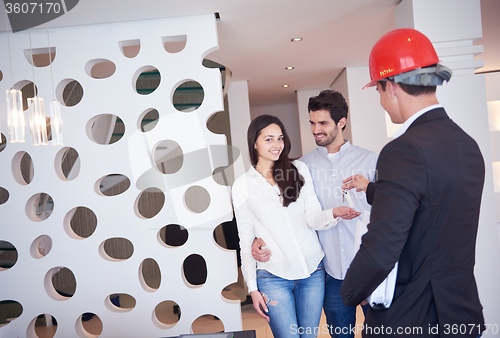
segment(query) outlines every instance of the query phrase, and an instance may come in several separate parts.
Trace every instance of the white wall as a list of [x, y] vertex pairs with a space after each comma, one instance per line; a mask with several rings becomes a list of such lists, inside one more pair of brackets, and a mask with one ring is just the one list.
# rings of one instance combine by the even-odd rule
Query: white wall
[[251, 106], [250, 109], [251, 118], [253, 119], [258, 116], [266, 114], [278, 117], [282, 122], [290, 138], [292, 147], [289, 156], [291, 158], [297, 158], [302, 156], [302, 149], [300, 137], [300, 127], [298, 121], [298, 109], [296, 103], [284, 103], [282, 104], [267, 105], [255, 106]]
[[496, 215], [500, 234], [500, 72], [490, 73], [485, 74], [486, 85], [487, 107], [488, 111], [489, 123], [491, 154], [491, 158], [493, 169], [494, 191], [495, 195]]
[[228, 104], [231, 134], [232, 146], [238, 148], [240, 152], [240, 158], [235, 161], [234, 165], [235, 175], [235, 179], [237, 178], [248, 170], [250, 166], [250, 162], [247, 143], [247, 130], [251, 120], [248, 93], [248, 83], [245, 81], [233, 81], [235, 82], [230, 82], [228, 92]]
[[[1, 186], [10, 192], [9, 200], [0, 206], [0, 239], [12, 243], [18, 252], [18, 260], [11, 269], [0, 271], [0, 300], [15, 300], [23, 306], [23, 314], [9, 324], [0, 328], [0, 337], [35, 337], [34, 322], [40, 313], [55, 316], [58, 324], [55, 337], [84, 337], [76, 328], [82, 325], [81, 315], [92, 311], [103, 323], [102, 337], [161, 337], [190, 333], [195, 319], [207, 314], [216, 315], [227, 331], [242, 329], [240, 303], [222, 298], [222, 289], [237, 280], [235, 252], [218, 247], [213, 238], [213, 229], [221, 223], [232, 219], [232, 210], [227, 187], [217, 184], [212, 177], [213, 169], [227, 164], [227, 158], [211, 156], [209, 145], [226, 145], [225, 136], [211, 133], [205, 126], [209, 116], [223, 109], [220, 71], [202, 67], [201, 60], [210, 52], [218, 48], [216, 23], [213, 14], [199, 16], [30, 31], [31, 42], [27, 32], [0, 34], [0, 46], [7, 46], [7, 34], [10, 39], [10, 49], [0, 48], [0, 68], [4, 75], [0, 85], [0, 92], [4, 93], [12, 84], [35, 78], [39, 96], [48, 101], [52, 100], [51, 72], [49, 67], [32, 69], [24, 54], [24, 50], [48, 47], [47, 36], [49, 32], [51, 47], [56, 47], [56, 56], [52, 66], [54, 86], [61, 97], [60, 85], [70, 78], [78, 80], [84, 91], [82, 101], [75, 106], [61, 108], [65, 146], [33, 146], [28, 133], [26, 143], [8, 143], [0, 155]], [[110, 145], [95, 144], [89, 136], [93, 118], [103, 112], [119, 115], [126, 126], [122, 140]], [[184, 155], [184, 163], [177, 173], [166, 175], [157, 170], [152, 159], [156, 145], [163, 140], [176, 140]], [[175, 87], [187, 80], [199, 81], [204, 90], [204, 102], [195, 112], [182, 112], [173, 107], [172, 98]], [[87, 239], [72, 234], [68, 219], [77, 206], [86, 206], [97, 215], [97, 230]], [[138, 216], [136, 204], [141, 193], [150, 186], [162, 190], [166, 201], [156, 216], [148, 219]], [[51, 273], [55, 267], [66, 267], [74, 273], [77, 285], [75, 294], [67, 299], [56, 296], [52, 286]], [[192, 253], [204, 257], [208, 273], [206, 283], [196, 286], [188, 283], [183, 274], [183, 263]], [[48, 219], [36, 222], [29, 218], [30, 197], [43, 191], [53, 197], [55, 208]], [[109, 197], [98, 193], [99, 178], [114, 173], [125, 175], [130, 179], [131, 186], [120, 195]], [[125, 238], [133, 244], [133, 254], [129, 259], [118, 261], [106, 256], [100, 248], [107, 239], [116, 237]], [[140, 72], [148, 66], [155, 66], [162, 76], [159, 87], [150, 95], [141, 95], [134, 90], [135, 81]], [[73, 147], [79, 153], [80, 171], [74, 180], [65, 180], [57, 175], [65, 147]], [[185, 245], [168, 248], [159, 238], [159, 230], [169, 224], [178, 224], [187, 228], [189, 236]], [[141, 265], [147, 257], [155, 259], [161, 269], [161, 283], [158, 289], [147, 288], [141, 281]], [[94, 79], [86, 73], [85, 66], [89, 61], [103, 58], [116, 63], [116, 72], [107, 79]], [[169, 300], [179, 304], [182, 315], [178, 322], [170, 325], [160, 323], [155, 314], [156, 305]], [[22, 152], [29, 152], [34, 162], [34, 178], [30, 184], [20, 184], [14, 177], [20, 170], [17, 160]], [[210, 202], [205, 211], [189, 210], [186, 197], [189, 188], [196, 187], [210, 196]], [[135, 298], [136, 304], [132, 311], [115, 308], [106, 298], [114, 293], [125, 293]], [[151, 108], [157, 109], [160, 114], [158, 125], [148, 132], [140, 132], [141, 113]], [[185, 50], [172, 54], [164, 49], [162, 38], [188, 35]], [[128, 58], [121, 52], [119, 41], [140, 40], [140, 52], [136, 57]], [[46, 235], [52, 239], [52, 249], [44, 258], [36, 254], [36, 237]], [[0, 118], [6, 116], [4, 103], [0, 107]], [[12, 60], [12, 75], [8, 60]]]

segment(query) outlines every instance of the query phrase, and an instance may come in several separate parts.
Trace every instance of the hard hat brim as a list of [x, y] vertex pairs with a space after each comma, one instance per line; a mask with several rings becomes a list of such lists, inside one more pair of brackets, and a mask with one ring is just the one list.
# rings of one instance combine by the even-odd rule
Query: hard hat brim
[[365, 89], [376, 86], [376, 82], [378, 81], [371, 81], [371, 82], [362, 87], [362, 89]]

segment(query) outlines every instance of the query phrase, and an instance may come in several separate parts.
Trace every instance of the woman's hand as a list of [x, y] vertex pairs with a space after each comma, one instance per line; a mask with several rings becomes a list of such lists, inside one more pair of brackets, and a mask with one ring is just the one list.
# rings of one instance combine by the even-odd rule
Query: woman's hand
[[252, 244], [252, 257], [257, 261], [262, 262], [266, 262], [270, 260], [271, 254], [270, 250], [268, 249], [261, 249], [261, 248], [266, 246], [265, 242], [260, 238], [255, 238]]
[[353, 219], [359, 216], [361, 213], [354, 210], [353, 209], [346, 206], [340, 206], [342, 207], [333, 208], [333, 216], [336, 217], [340, 217], [343, 219], [348, 220]]
[[264, 313], [264, 310], [267, 314], [268, 310], [263, 297], [261, 293], [257, 290], [250, 292], [251, 298], [252, 296], [253, 305], [258, 314], [269, 322], [270, 318]]

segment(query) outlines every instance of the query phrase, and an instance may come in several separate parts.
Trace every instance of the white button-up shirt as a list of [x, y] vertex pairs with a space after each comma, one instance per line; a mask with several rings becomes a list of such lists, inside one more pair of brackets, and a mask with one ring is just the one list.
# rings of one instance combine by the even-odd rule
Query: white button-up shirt
[[[242, 270], [249, 292], [257, 290], [256, 269], [264, 269], [279, 277], [290, 280], [307, 278], [315, 271], [324, 255], [315, 230], [323, 230], [335, 225], [338, 221], [333, 216], [332, 209], [323, 211], [315, 193], [310, 173], [305, 163], [298, 161], [293, 161], [305, 181], [298, 199], [287, 207], [284, 207], [277, 186], [271, 186], [262, 175], [252, 167], [234, 182], [232, 189], [232, 196], [240, 242]], [[269, 262], [257, 262], [251, 255], [252, 244], [255, 237], [262, 238], [266, 244], [265, 248], [271, 250], [272, 255]]]
[[346, 139], [339, 152], [331, 160], [328, 155], [327, 147], [319, 147], [300, 158], [309, 168], [317, 196], [323, 209], [345, 206], [350, 206], [348, 199], [352, 200], [353, 210], [361, 212], [360, 216], [351, 220], [340, 220], [336, 226], [327, 231], [317, 232], [325, 254], [324, 265], [328, 274], [337, 279], [343, 280], [352, 260], [359, 248], [362, 236], [367, 230], [367, 226], [369, 222], [371, 207], [366, 200], [366, 194], [362, 192], [357, 192], [353, 189], [348, 191], [348, 196], [342, 197], [342, 181], [352, 175], [361, 174], [371, 181], [375, 181], [377, 154], [371, 151], [352, 145]]

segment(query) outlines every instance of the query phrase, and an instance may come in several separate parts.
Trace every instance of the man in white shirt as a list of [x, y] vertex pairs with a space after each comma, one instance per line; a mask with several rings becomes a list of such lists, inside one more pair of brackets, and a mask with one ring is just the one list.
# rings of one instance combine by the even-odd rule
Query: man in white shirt
[[[348, 206], [361, 213], [360, 217], [350, 220], [341, 220], [331, 229], [317, 232], [325, 255], [323, 260], [325, 269], [327, 273], [324, 304], [323, 308], [327, 319], [328, 331], [332, 337], [353, 338], [355, 329], [356, 309], [344, 305], [341, 298], [340, 288], [348, 268], [359, 247], [361, 237], [366, 231], [366, 226], [369, 222], [371, 206], [366, 202], [365, 192], [347, 191], [342, 190], [342, 180], [355, 175], [362, 175], [374, 182], [377, 156], [374, 152], [352, 145], [342, 137], [346, 125], [348, 112], [348, 106], [343, 96], [338, 92], [330, 90], [324, 90], [317, 96], [310, 98], [308, 106], [312, 134], [318, 147], [300, 159], [307, 164], [312, 177], [316, 194], [323, 210], [341, 206]], [[267, 261], [272, 253], [268, 249], [261, 250], [265, 245], [261, 238], [254, 241], [252, 254], [257, 261]]]

